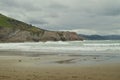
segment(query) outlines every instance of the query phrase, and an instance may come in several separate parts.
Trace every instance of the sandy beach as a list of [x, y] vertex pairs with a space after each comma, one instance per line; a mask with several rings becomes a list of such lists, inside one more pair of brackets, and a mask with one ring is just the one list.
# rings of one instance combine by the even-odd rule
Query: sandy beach
[[[1, 55], [0, 58], [0, 80], [119, 80], [120, 78], [120, 62], [115, 62], [105, 63], [105, 61], [98, 61], [101, 59], [96, 59], [100, 56], [97, 57], [93, 56], [92, 57], [87, 55], [89, 57], [84, 56], [80, 57], [82, 56], [77, 57], [74, 55], [67, 56], [53, 55], [42, 55], [37, 57], [29, 56], [11, 55], [13, 56]], [[84, 63], [90, 61], [90, 59], [93, 63], [87, 64], [82, 64]], [[8, 53], [8, 52], [3, 52], [2, 50], [1, 54], [6, 53]], [[10, 52], [9, 53], [13, 53], [14, 52]], [[94, 60], [96, 63], [94, 64]], [[81, 64], [80, 62], [81, 59]], [[14, 53], [16, 53], [15, 51]], [[87, 60], [88, 58], [88, 61]], [[78, 62], [80, 63], [77, 63]]]

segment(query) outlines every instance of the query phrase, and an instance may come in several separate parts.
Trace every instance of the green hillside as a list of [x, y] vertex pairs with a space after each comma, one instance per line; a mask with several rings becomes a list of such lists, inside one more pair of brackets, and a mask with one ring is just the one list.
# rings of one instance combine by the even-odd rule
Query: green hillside
[[38, 28], [29, 24], [27, 24], [23, 22], [19, 21], [9, 17], [3, 16], [5, 15], [0, 14], [0, 27], [12, 28], [17, 29], [24, 30], [32, 32], [39, 32], [44, 30], [39, 28]]

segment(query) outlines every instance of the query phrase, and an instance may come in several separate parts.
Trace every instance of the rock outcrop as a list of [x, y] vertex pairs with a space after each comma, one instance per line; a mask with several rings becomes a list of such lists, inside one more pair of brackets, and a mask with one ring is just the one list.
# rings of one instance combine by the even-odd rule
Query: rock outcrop
[[0, 42], [26, 42], [30, 41], [28, 42], [36, 41], [34, 42], [43, 41], [61, 41], [59, 40], [64, 41], [69, 41], [80, 40], [84, 40], [74, 32], [67, 32], [53, 31], [49, 31], [42, 29], [36, 27], [25, 23], [11, 18], [9, 18], [5, 16], [0, 14]]
[[61, 40], [64, 41], [68, 41], [79, 40], [83, 40], [74, 32], [61, 32], [49, 31], [45, 31], [41, 38], [41, 40], [47, 41], [48, 40], [53, 41], [51, 40], [57, 41]]

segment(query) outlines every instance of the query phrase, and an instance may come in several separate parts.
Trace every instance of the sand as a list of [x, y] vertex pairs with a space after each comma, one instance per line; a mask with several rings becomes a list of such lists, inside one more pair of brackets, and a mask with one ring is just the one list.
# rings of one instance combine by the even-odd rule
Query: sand
[[[86, 60], [85, 56], [83, 57], [69, 56], [47, 55], [37, 56], [39, 57], [25, 56], [15, 55], [9, 56], [5, 55], [1, 55], [0, 58], [0, 80], [120, 80], [120, 62], [112, 62], [108, 63], [104, 61], [98, 61], [97, 57], [87, 57], [89, 62], [90, 59], [93, 63], [87, 64], [83, 64]], [[80, 63], [80, 60], [82, 61], [84, 62]], [[95, 62], [97, 63], [93, 64], [95, 60]], [[97, 61], [99, 62], [96, 62]]]

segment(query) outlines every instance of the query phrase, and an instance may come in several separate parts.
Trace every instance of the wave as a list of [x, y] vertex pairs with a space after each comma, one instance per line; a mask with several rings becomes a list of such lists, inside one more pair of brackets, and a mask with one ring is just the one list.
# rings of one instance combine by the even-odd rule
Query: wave
[[46, 44], [58, 44], [62, 45], [65, 44], [69, 44], [69, 42], [57, 41], [56, 42], [52, 41], [43, 42]]
[[91, 41], [87, 40], [89, 41], [85, 40], [87, 41], [68, 41], [64, 42], [60, 41], [54, 42], [50, 41], [46, 42], [37, 42], [39, 43], [35, 42], [19, 43], [0, 43], [0, 50], [10, 50], [25, 51], [29, 51], [44, 52], [67, 52], [65, 53], [70, 52], [78, 52], [78, 53], [82, 51], [110, 51], [108, 52], [114, 51], [118, 51], [119, 53], [120, 49], [120, 41], [110, 41], [112, 40], [108, 41], [103, 40], [101, 41]]

